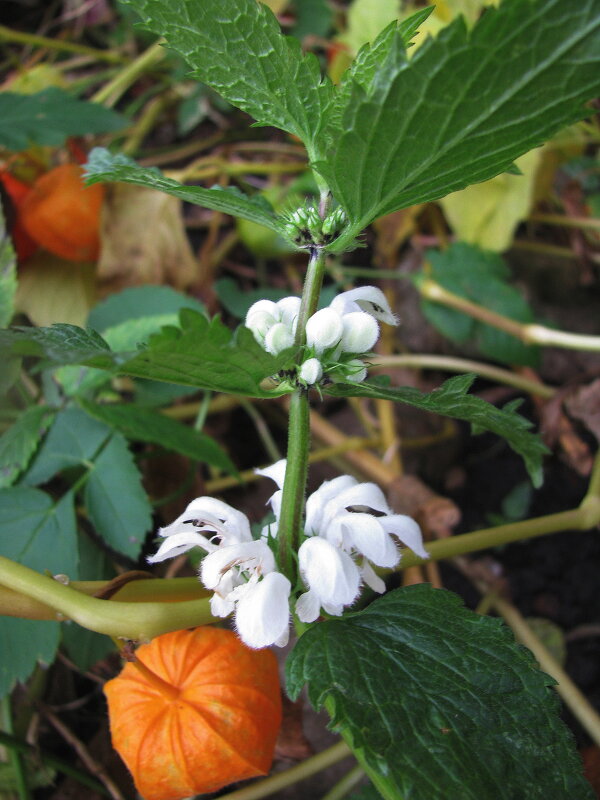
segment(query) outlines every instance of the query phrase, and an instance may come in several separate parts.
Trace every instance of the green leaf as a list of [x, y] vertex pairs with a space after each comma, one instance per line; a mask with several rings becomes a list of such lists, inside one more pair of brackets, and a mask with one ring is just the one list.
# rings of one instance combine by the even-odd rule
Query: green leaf
[[306, 36], [311, 35], [321, 37], [326, 37], [331, 28], [333, 19], [333, 11], [326, 0], [295, 0], [294, 4], [296, 11], [296, 22], [292, 31], [293, 35], [297, 38], [301, 40]]
[[251, 197], [232, 187], [227, 188], [215, 187], [208, 189], [196, 186], [186, 186], [166, 177], [156, 168], [146, 168], [138, 166], [135, 162], [123, 155], [112, 155], [104, 148], [95, 148], [90, 152], [86, 166], [86, 184], [110, 181], [122, 182], [159, 190], [187, 202], [246, 219], [281, 233], [283, 227], [263, 199]]
[[79, 403], [88, 414], [119, 431], [132, 440], [157, 444], [165, 449], [177, 452], [201, 463], [210, 464], [233, 474], [238, 472], [228, 456], [213, 438], [158, 412], [145, 408], [128, 404], [118, 404], [102, 405], [81, 399]]
[[266, 299], [276, 302], [289, 295], [287, 290], [270, 287], [259, 288], [251, 290], [242, 290], [234, 279], [230, 278], [222, 278], [215, 282], [214, 287], [216, 293], [222, 305], [227, 311], [238, 319], [244, 319], [249, 308], [256, 302], [262, 299]]
[[14, 487], [0, 490], [0, 554], [42, 573], [48, 570], [52, 573], [66, 573], [71, 579], [77, 579], [78, 573], [77, 537], [73, 494], [67, 493], [57, 503], [48, 495], [37, 489], [26, 487]]
[[142, 485], [141, 475], [134, 462], [126, 441], [120, 433], [114, 433], [95, 459], [84, 489], [85, 504], [91, 521], [97, 532], [111, 548], [133, 559], [137, 559], [143, 545], [146, 534], [151, 528], [151, 508]]
[[[452, 244], [445, 252], [428, 251], [426, 257], [430, 267], [427, 275], [448, 290], [500, 314], [525, 323], [534, 322], [534, 316], [528, 304], [519, 291], [508, 283], [510, 272], [502, 258], [496, 254], [462, 242]], [[486, 356], [508, 364], [536, 366], [539, 360], [539, 348], [528, 346], [509, 334], [480, 322], [461, 312], [427, 300], [421, 299], [421, 307], [425, 316], [434, 327], [454, 342], [462, 343], [469, 339], [474, 340], [477, 347]]]
[[467, 393], [474, 380], [475, 375], [459, 375], [448, 379], [437, 389], [427, 394], [423, 393], [412, 387], [392, 387], [370, 382], [351, 384], [335, 383], [322, 389], [327, 394], [340, 397], [366, 397], [386, 399], [405, 403], [427, 411], [467, 421], [480, 430], [490, 431], [504, 438], [513, 450], [523, 458], [534, 486], [540, 486], [542, 482], [542, 456], [548, 451], [539, 437], [528, 430], [531, 426], [530, 422], [515, 412], [514, 407], [499, 409], [482, 399]]
[[439, 198], [468, 185], [488, 179], [509, 169], [517, 157], [550, 138], [557, 130], [587, 115], [583, 103], [597, 95], [600, 88], [600, 12], [596, 0], [581, 0], [574, 15], [571, 0], [509, 0], [496, 9], [488, 9], [470, 32], [461, 16], [432, 39], [427, 40], [408, 61], [399, 32], [392, 48], [384, 48], [382, 59], [368, 86], [354, 81], [339, 118], [333, 113], [329, 134], [332, 144], [328, 157], [316, 165], [349, 215], [352, 225], [328, 249], [339, 253], [372, 220], [401, 208]]
[[260, 397], [273, 396], [273, 391], [262, 390], [259, 383], [288, 365], [293, 356], [293, 350], [287, 350], [277, 356], [270, 355], [255, 340], [250, 330], [240, 325], [235, 335], [216, 318], [210, 321], [202, 315], [186, 310], [180, 313], [181, 329], [167, 328], [152, 337], [148, 345], [132, 358], [125, 361], [118, 366], [119, 373], [132, 376], [170, 382], [218, 391]]
[[54, 411], [44, 406], [33, 406], [24, 411], [14, 424], [0, 438], [0, 488], [5, 488], [11, 485], [19, 474], [25, 469], [31, 457], [35, 451], [44, 433], [50, 425], [54, 415]]
[[146, 285], [147, 286], [131, 287], [110, 295], [91, 310], [87, 322], [89, 327], [101, 333], [124, 322], [144, 317], [157, 317], [170, 314], [177, 315], [181, 308], [191, 308], [201, 313], [205, 310], [203, 305], [195, 298], [184, 294], [168, 286]]
[[83, 363], [108, 369], [113, 363], [109, 347], [100, 335], [93, 331], [87, 331], [77, 326], [66, 324], [56, 324], [49, 327], [15, 327], [0, 331], [0, 354], [3, 358], [13, 356], [36, 356], [63, 364], [72, 363]]
[[143, 26], [164, 38], [168, 46], [182, 56], [192, 68], [191, 75], [211, 87], [231, 103], [247, 112], [262, 125], [273, 125], [297, 136], [309, 146], [314, 144], [318, 136], [324, 112], [334, 94], [330, 81], [321, 77], [318, 61], [313, 54], [303, 55], [298, 40], [282, 35], [278, 22], [270, 10], [254, 0], [173, 0], [168, 5], [159, 0], [127, 0], [144, 18]]
[[45, 484], [60, 472], [73, 467], [90, 466], [112, 434], [110, 427], [90, 417], [79, 408], [67, 408], [58, 413], [31, 466], [20, 482], [28, 486]]
[[288, 693], [295, 699], [306, 681], [310, 700], [316, 708], [327, 704], [335, 727], [340, 728], [383, 797], [395, 800], [409, 797], [413, 800], [548, 800], [591, 800], [593, 793], [585, 778], [569, 732], [559, 719], [559, 702], [550, 686], [555, 682], [538, 669], [530, 653], [515, 643], [509, 630], [499, 621], [464, 609], [459, 598], [447, 591], [420, 585], [397, 590], [373, 602], [365, 611], [316, 624], [301, 637], [286, 664]]
[[7, 233], [5, 217], [0, 203], [0, 327], [7, 326], [10, 322], [14, 313], [14, 304], [17, 287], [16, 262], [16, 254], [10, 238]]
[[6, 696], [14, 687], [17, 682], [23, 682], [27, 680], [35, 668], [37, 663], [51, 664], [54, 659], [60, 639], [60, 623], [49, 621], [27, 620], [16, 618], [0, 616], [0, 652], [11, 655], [0, 659], [0, 697]]
[[67, 137], [98, 133], [106, 133], [120, 130], [128, 124], [127, 120], [119, 114], [96, 103], [78, 100], [65, 90], [53, 86], [37, 93], [27, 95], [4, 91], [0, 93], [0, 145], [10, 150], [17, 151], [24, 150], [33, 144], [58, 147], [64, 144]]

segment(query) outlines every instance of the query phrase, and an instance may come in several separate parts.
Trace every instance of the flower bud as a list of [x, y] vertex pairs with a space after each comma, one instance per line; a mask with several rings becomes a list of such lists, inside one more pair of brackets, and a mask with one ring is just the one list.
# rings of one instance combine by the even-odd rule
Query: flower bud
[[307, 343], [310, 347], [314, 347], [316, 353], [320, 354], [340, 341], [343, 333], [343, 325], [341, 315], [331, 308], [326, 308], [318, 311], [308, 319], [306, 326], [306, 333]]
[[265, 311], [258, 311], [248, 318], [247, 317], [246, 325], [253, 333], [257, 341], [262, 344], [267, 333], [277, 322], [277, 321], [272, 315]]
[[312, 236], [314, 242], [320, 242], [322, 237], [322, 225], [323, 221], [318, 212], [315, 208], [308, 208], [308, 228]]
[[270, 328], [265, 337], [264, 346], [267, 351], [275, 356], [287, 348], [292, 346], [294, 342], [294, 338], [290, 328], [282, 323], [277, 323]]
[[276, 305], [279, 311], [281, 322], [291, 328], [294, 332], [300, 309], [301, 299], [295, 296], [289, 296], [278, 301]]
[[365, 353], [371, 351], [377, 340], [379, 335], [379, 326], [375, 319], [367, 313], [360, 311], [347, 313], [342, 317], [343, 327], [343, 334], [341, 342], [341, 348], [342, 352], [353, 353]]
[[298, 378], [303, 384], [312, 385], [321, 379], [323, 372], [322, 366], [320, 362], [317, 358], [310, 358], [303, 362], [298, 373]]

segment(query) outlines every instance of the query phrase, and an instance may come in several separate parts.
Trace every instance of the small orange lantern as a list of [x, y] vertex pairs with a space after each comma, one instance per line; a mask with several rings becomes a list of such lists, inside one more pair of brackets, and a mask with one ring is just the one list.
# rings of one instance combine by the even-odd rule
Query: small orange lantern
[[113, 745], [127, 765], [144, 800], [172, 800], [214, 791], [235, 781], [266, 774], [270, 768], [282, 714], [277, 662], [271, 650], [251, 650], [231, 631], [209, 627], [163, 634], [136, 650], [137, 663], [127, 663], [120, 675], [106, 684], [104, 689], [108, 702]]
[[83, 183], [83, 170], [78, 164], [64, 164], [54, 168], [37, 179], [20, 206], [20, 219], [28, 234], [43, 247], [52, 253], [68, 260], [80, 262], [96, 260], [99, 253], [100, 241], [99, 237], [100, 215], [104, 192], [103, 186], [97, 184], [87, 188]]

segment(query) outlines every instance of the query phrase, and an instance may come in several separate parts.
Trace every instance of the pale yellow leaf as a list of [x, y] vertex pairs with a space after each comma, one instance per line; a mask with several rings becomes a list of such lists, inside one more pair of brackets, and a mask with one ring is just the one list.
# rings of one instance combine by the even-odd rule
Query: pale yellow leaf
[[472, 185], [459, 192], [452, 193], [440, 201], [449, 224], [458, 239], [477, 245], [485, 249], [501, 252], [507, 249], [512, 243], [514, 232], [519, 223], [529, 215], [533, 200], [536, 172], [542, 156], [542, 148], [536, 148], [515, 161], [523, 175], [502, 174], [488, 181]]
[[85, 325], [89, 311], [96, 301], [94, 264], [70, 262], [45, 251], [40, 251], [27, 260], [25, 266], [19, 270], [19, 280], [15, 303], [17, 311], [25, 313], [36, 326], [49, 326], [55, 323], [67, 323], [81, 326]]
[[353, 54], [357, 52], [363, 44], [373, 41], [383, 28], [399, 17], [400, 9], [399, 0], [354, 0], [348, 9], [346, 30], [339, 38], [350, 50]]
[[198, 264], [188, 241], [182, 217], [182, 204], [178, 199], [152, 189], [124, 184], [112, 184], [107, 187], [101, 225], [101, 251], [98, 266], [98, 277], [104, 288], [109, 288], [113, 291], [126, 287], [148, 284], [167, 284], [179, 289], [189, 287], [198, 277]]
[[288, 4], [288, 0], [260, 0], [263, 4], [267, 6], [272, 10], [274, 14], [278, 14], [282, 13]]

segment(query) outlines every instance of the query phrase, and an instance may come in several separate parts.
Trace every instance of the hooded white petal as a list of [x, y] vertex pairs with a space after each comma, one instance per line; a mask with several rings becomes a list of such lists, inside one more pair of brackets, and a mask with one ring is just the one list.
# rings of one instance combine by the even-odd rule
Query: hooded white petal
[[379, 518], [384, 529], [389, 533], [393, 534], [399, 538], [401, 542], [411, 549], [415, 554], [425, 559], [429, 558], [429, 554], [424, 547], [421, 529], [414, 519], [405, 515], [398, 514]]
[[278, 306], [275, 302], [264, 299], [258, 301], [251, 305], [247, 312], [245, 320], [245, 325], [248, 327], [252, 327], [249, 323], [256, 314], [268, 314], [272, 317], [274, 321], [280, 321], [281, 317], [281, 312]]
[[198, 546], [209, 552], [217, 548], [208, 539], [195, 531], [190, 530], [185, 532], [174, 534], [167, 537], [161, 544], [158, 550], [154, 555], [147, 558], [147, 562], [151, 564], [161, 562], [167, 559], [175, 557], [188, 551], [192, 548]]
[[275, 568], [275, 560], [272, 552], [264, 540], [258, 540], [226, 546], [222, 546], [203, 559], [200, 574], [201, 580], [206, 588], [219, 591], [220, 595], [225, 593], [219, 590], [219, 585], [229, 571], [236, 567], [240, 567], [255, 574], [264, 575], [272, 572]]
[[305, 532], [310, 535], [319, 533], [321, 529], [325, 507], [330, 500], [342, 492], [358, 483], [354, 478], [348, 475], [343, 475], [329, 481], [323, 482], [319, 488], [307, 498], [306, 505], [306, 511]]
[[377, 322], [373, 317], [366, 313], [361, 311], [346, 313], [342, 318], [343, 324], [343, 335], [341, 341], [341, 351], [345, 353], [366, 353], [372, 350], [379, 336], [379, 326]]
[[298, 597], [295, 609], [297, 615], [301, 622], [308, 623], [313, 622], [319, 617], [321, 604], [319, 595], [311, 590], [309, 590]]
[[159, 530], [159, 535], [165, 537], [178, 533], [183, 533], [191, 530], [212, 532], [229, 541], [248, 541], [252, 539], [249, 523], [246, 516], [223, 501], [207, 496], [195, 498], [186, 509], [173, 523]]
[[252, 648], [262, 648], [277, 643], [281, 645], [286, 642], [289, 629], [289, 596], [291, 588], [290, 582], [282, 573], [272, 572], [263, 577], [260, 581], [250, 584], [237, 602], [235, 612], [235, 623], [238, 634], [244, 643]]
[[392, 325], [398, 325], [398, 320], [394, 315], [384, 294], [381, 290], [373, 286], [363, 286], [342, 293], [333, 300], [330, 306], [341, 314], [345, 314], [354, 311], [361, 310], [369, 314], [379, 321]]
[[343, 333], [343, 324], [341, 315], [336, 311], [331, 308], [325, 308], [318, 311], [308, 319], [306, 326], [306, 337], [307, 345], [314, 348], [315, 352], [319, 355], [331, 347], [339, 343]]
[[364, 507], [386, 514], [391, 512], [382, 490], [373, 483], [355, 483], [344, 490], [339, 492], [326, 503], [321, 521], [320, 527], [326, 528], [333, 518], [338, 514], [353, 506]]
[[381, 518], [377, 518], [370, 514], [364, 513], [345, 513], [335, 517], [326, 531], [327, 540], [348, 551], [354, 550], [378, 566], [391, 568], [397, 565], [400, 559], [400, 555], [392, 538], [384, 529], [380, 522]]
[[254, 470], [255, 473], [259, 475], [270, 479], [275, 482], [279, 489], [282, 489], [285, 478], [286, 466], [286, 459], [280, 459], [280, 460], [264, 468]]
[[351, 605], [359, 593], [360, 576], [358, 568], [348, 554], [333, 545], [325, 539], [315, 535], [304, 541], [298, 552], [300, 573], [309, 590], [318, 596], [321, 604], [337, 606]]

